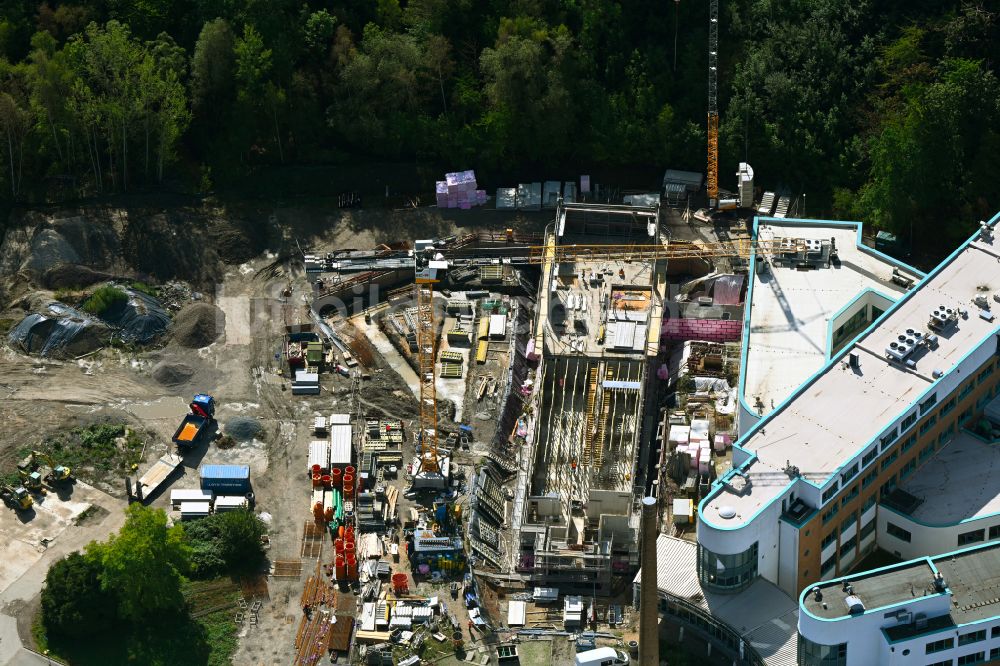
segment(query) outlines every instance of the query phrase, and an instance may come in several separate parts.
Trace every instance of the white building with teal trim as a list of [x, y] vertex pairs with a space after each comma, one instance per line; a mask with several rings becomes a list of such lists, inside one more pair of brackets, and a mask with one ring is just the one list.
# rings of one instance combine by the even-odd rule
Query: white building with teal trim
[[[835, 242], [840, 265], [796, 266], [753, 258], [754, 276], [746, 310], [740, 416], [741, 437], [734, 446], [731, 470], [719, 479], [699, 505], [697, 571], [701, 588], [714, 593], [739, 593], [763, 577], [794, 598], [817, 583], [849, 574], [876, 545], [903, 558], [932, 555], [977, 542], [1000, 538], [1000, 482], [990, 482], [1000, 476], [980, 473], [977, 483], [962, 483], [979, 468], [965, 448], [976, 436], [969, 432], [988, 403], [997, 397], [1000, 361], [1000, 324], [993, 313], [1000, 308], [1000, 244], [994, 233], [999, 214], [926, 276], [865, 248], [849, 254], [842, 242]], [[783, 399], [757, 413], [745, 399], [754, 385], [754, 356], [760, 365], [785, 372], [790, 387]], [[842, 270], [849, 261], [851, 270], [877, 285], [837, 275], [836, 304], [813, 307], [810, 319], [795, 308], [803, 273], [814, 292], [822, 288], [824, 272]], [[755, 231], [769, 230], [793, 237], [802, 229], [818, 237], [844, 223], [756, 220]], [[812, 348], [796, 365], [767, 358], [793, 335]], [[800, 663], [844, 663], [835, 655], [815, 661], [807, 650]], [[788, 324], [787, 331], [775, 326], [774, 307]], [[767, 389], [778, 395], [787, 388], [773, 382]], [[859, 241], [860, 228], [853, 223], [845, 227]], [[948, 462], [944, 475], [934, 469]], [[800, 613], [800, 625], [812, 621]], [[886, 662], [936, 664], [932, 661]]]
[[894, 565], [822, 582], [803, 591], [799, 598], [799, 630], [798, 663], [807, 666], [962, 666], [1000, 660], [1000, 543], [991, 543], [929, 557], [918, 558]]

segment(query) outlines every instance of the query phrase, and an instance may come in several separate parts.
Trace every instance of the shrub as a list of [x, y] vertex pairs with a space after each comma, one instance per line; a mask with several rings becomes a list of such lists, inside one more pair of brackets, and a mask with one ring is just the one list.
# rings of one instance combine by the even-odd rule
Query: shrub
[[126, 301], [128, 297], [126, 293], [118, 287], [107, 285], [96, 290], [82, 305], [82, 309], [91, 314], [98, 316], [102, 315], [115, 305]]

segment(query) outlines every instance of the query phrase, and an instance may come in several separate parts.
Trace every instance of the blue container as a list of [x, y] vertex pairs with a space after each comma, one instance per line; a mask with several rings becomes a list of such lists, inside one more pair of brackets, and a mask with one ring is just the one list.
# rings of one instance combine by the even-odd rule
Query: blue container
[[250, 470], [248, 465], [204, 465], [200, 468], [201, 488], [205, 490], [232, 492], [244, 494], [250, 491]]

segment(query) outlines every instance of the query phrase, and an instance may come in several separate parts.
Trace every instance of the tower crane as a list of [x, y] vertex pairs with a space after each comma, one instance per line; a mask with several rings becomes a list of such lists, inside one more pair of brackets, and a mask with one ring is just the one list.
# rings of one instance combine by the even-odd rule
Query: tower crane
[[447, 472], [441, 464], [438, 446], [438, 420], [436, 400], [435, 369], [436, 331], [433, 302], [434, 287], [450, 268], [501, 265], [523, 266], [538, 265], [550, 266], [560, 263], [618, 261], [649, 261], [699, 258], [703, 259], [741, 257], [803, 251], [806, 245], [787, 239], [759, 240], [738, 238], [728, 242], [696, 243], [661, 240], [646, 244], [557, 244], [554, 236], [549, 236], [544, 245], [514, 245], [512, 235], [508, 234], [507, 243], [492, 247], [454, 247], [455, 238], [419, 240], [414, 242], [414, 249], [389, 252], [381, 250], [334, 253], [328, 256], [328, 269], [342, 274], [384, 270], [398, 270], [409, 262], [413, 266], [417, 308], [417, 340], [420, 393], [418, 442], [419, 466], [413, 473], [414, 487], [445, 487]]
[[717, 105], [718, 44], [719, 5], [717, 0], [709, 0], [708, 78], [707, 150], [707, 189], [710, 208], [717, 208], [719, 200], [718, 173], [718, 133], [719, 117]]

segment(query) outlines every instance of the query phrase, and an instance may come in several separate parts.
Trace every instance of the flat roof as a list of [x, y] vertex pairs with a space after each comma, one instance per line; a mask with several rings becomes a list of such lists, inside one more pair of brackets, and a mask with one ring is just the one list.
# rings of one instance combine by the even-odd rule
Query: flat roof
[[935, 566], [942, 574], [949, 589], [954, 596], [950, 614], [957, 625], [1000, 616], [1000, 604], [998, 600], [1000, 584], [1000, 543], [993, 543], [976, 548], [932, 558]]
[[[751, 484], [748, 492], [738, 493], [721, 483], [702, 504], [701, 516], [713, 525], [735, 528], [740, 525], [719, 516], [721, 507], [732, 508], [740, 522], [747, 523], [755, 513], [786, 489], [793, 480], [783, 471], [788, 463], [798, 468], [801, 477], [820, 486], [916, 403], [934, 382], [933, 371], [948, 373], [987, 337], [999, 330], [996, 323], [981, 318], [970, 300], [983, 293], [984, 276], [997, 275], [1000, 243], [992, 234], [986, 241], [978, 238], [962, 248], [892, 307], [880, 324], [843, 351], [858, 353], [861, 368], [851, 370], [838, 354], [837, 363], [828, 363], [817, 375], [740, 441], [740, 446], [758, 456], [744, 471]], [[959, 319], [947, 334], [941, 336], [937, 349], [921, 348], [910, 357], [918, 363], [915, 371], [886, 359], [885, 349], [906, 328], [925, 330], [931, 314], [939, 305], [968, 309], [968, 317]]]
[[[834, 239], [840, 264], [812, 270], [799, 270], [790, 266], [770, 266], [767, 275], [754, 274], [749, 319], [748, 352], [744, 374], [743, 397], [749, 407], [765, 415], [787, 398], [799, 386], [823, 366], [829, 356], [830, 319], [868, 288], [895, 301], [906, 291], [892, 282], [892, 270], [900, 265], [858, 247], [857, 228], [790, 223], [759, 223], [758, 238], [766, 240], [784, 237], [827, 240]], [[918, 279], [922, 276], [914, 271], [900, 270], [904, 275]]]
[[[835, 619], [850, 615], [846, 600], [851, 595], [860, 599], [866, 611], [881, 608], [898, 603], [936, 595], [933, 585], [934, 571], [926, 558], [903, 563], [890, 568], [863, 573], [846, 578], [854, 590], [850, 593], [844, 591], [840, 580], [810, 586], [803, 597], [803, 605], [810, 614], [823, 619]], [[812, 592], [817, 588], [821, 589], [822, 599], [818, 602]]]
[[951, 525], [963, 521], [1000, 513], [1000, 494], [998, 490], [997, 480], [1000, 476], [1000, 449], [986, 443], [966, 432], [960, 431], [957, 435], [899, 487], [906, 492], [924, 501], [908, 516], [917, 521], [931, 525]]
[[[842, 584], [846, 579], [852, 586], [854, 595], [860, 598], [868, 612], [920, 598], [936, 595], [933, 584], [935, 570], [941, 573], [948, 593], [952, 596], [949, 613], [942, 617], [951, 619], [936, 621], [945, 626], [965, 624], [1000, 616], [1000, 603], [997, 590], [1000, 586], [1000, 542], [993, 542], [950, 553], [916, 559], [889, 567], [816, 584], [807, 589], [802, 595], [801, 604], [812, 615], [826, 619], [833, 619], [848, 616]], [[823, 602], [817, 602], [811, 591], [818, 587], [823, 592]]]

